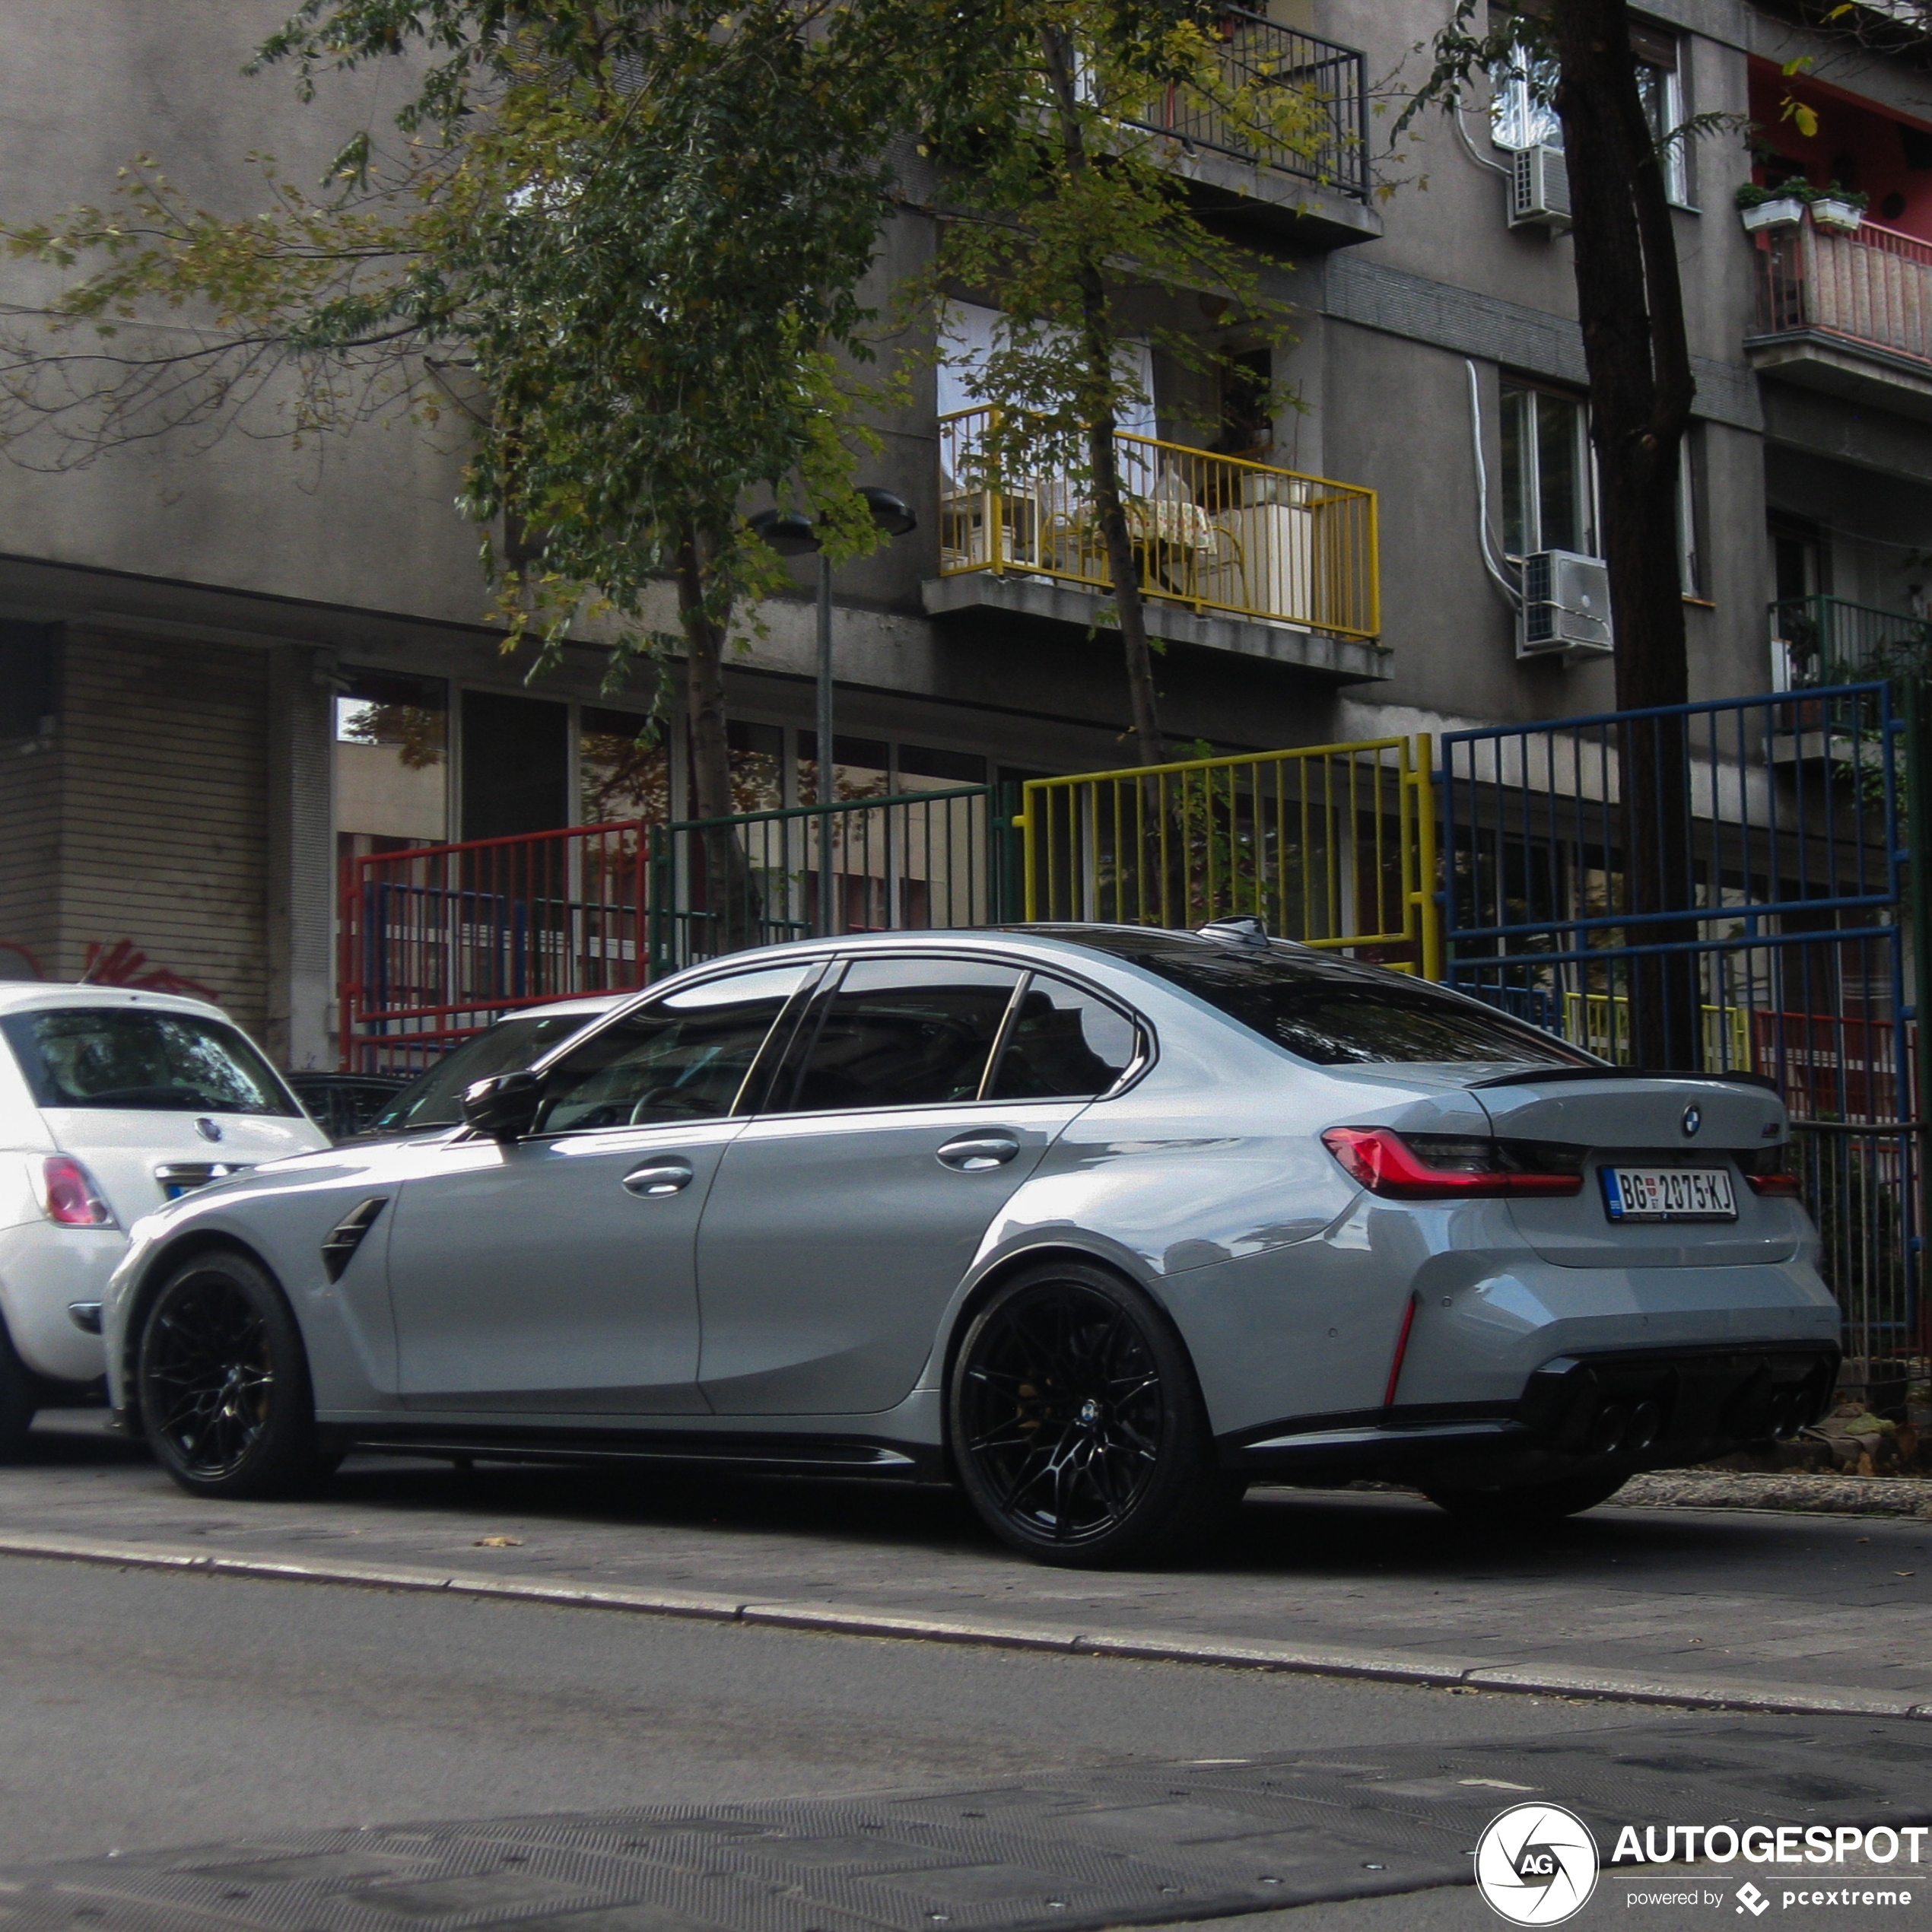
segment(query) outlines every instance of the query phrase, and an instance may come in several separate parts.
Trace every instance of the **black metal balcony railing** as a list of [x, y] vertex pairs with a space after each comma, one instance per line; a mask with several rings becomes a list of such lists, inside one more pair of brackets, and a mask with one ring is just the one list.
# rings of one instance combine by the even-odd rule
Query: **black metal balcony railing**
[[1369, 192], [1368, 100], [1362, 53], [1283, 27], [1241, 8], [1229, 8], [1219, 16], [1222, 78], [1229, 93], [1260, 99], [1278, 90], [1295, 94], [1294, 110], [1306, 133], [1292, 144], [1269, 139], [1263, 131], [1225, 105], [1174, 87], [1133, 122], [1203, 148], [1254, 161], [1366, 200]]

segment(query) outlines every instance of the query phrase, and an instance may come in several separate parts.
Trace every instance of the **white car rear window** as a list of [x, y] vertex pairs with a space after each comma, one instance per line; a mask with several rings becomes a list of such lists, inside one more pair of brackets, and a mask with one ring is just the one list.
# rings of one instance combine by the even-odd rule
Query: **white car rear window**
[[300, 1108], [258, 1051], [235, 1028], [192, 1015], [126, 1008], [61, 1009], [12, 1014], [0, 1018], [0, 1027], [40, 1106], [47, 1108], [88, 1108], [296, 1116]]

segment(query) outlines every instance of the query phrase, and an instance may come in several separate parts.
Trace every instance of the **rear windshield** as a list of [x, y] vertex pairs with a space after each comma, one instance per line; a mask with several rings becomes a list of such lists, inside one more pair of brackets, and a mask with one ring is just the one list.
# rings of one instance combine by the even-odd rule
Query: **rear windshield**
[[399, 1093], [363, 1132], [372, 1136], [421, 1132], [461, 1123], [461, 1098], [468, 1085], [497, 1073], [524, 1069], [542, 1053], [601, 1017], [591, 1011], [573, 1014], [507, 1018], [463, 1043]]
[[1304, 1059], [1323, 1065], [1381, 1063], [1499, 1062], [1565, 1066], [1594, 1066], [1597, 1061], [1542, 1031], [1424, 982], [1369, 970], [1321, 954], [1277, 948], [1266, 952], [1154, 933], [1066, 929], [1062, 935], [1144, 968], [1200, 998], [1264, 1037]]
[[11, 1014], [0, 1018], [0, 1027], [40, 1106], [49, 1108], [91, 1108], [298, 1116], [300, 1107], [256, 1048], [233, 1027], [192, 1015], [129, 1008], [65, 1009]]

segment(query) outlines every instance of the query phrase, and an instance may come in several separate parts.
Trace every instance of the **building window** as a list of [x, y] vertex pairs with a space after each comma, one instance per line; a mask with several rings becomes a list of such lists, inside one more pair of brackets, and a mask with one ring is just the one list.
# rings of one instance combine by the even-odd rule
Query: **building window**
[[[1519, 48], [1509, 60], [1492, 70], [1492, 134], [1495, 145], [1513, 151], [1544, 145], [1561, 149], [1564, 144], [1562, 124], [1551, 100], [1559, 79], [1556, 63]], [[1640, 98], [1653, 140], [1660, 147], [1667, 196], [1674, 205], [1689, 205], [1686, 156], [1683, 141], [1661, 145], [1684, 121], [1679, 41], [1672, 35], [1639, 24], [1632, 29], [1632, 44]]]
[[1517, 151], [1543, 145], [1561, 149], [1563, 144], [1561, 122], [1550, 101], [1559, 77], [1555, 60], [1532, 57], [1525, 49], [1517, 47], [1509, 60], [1492, 69], [1492, 132], [1495, 145]]
[[1578, 398], [1505, 380], [1501, 388], [1501, 415], [1505, 549], [1511, 556], [1520, 557], [1550, 549], [1595, 554], [1593, 473], [1584, 403]]
[[1696, 466], [1692, 432], [1687, 432], [1680, 444], [1676, 503], [1681, 589], [1686, 597], [1700, 598], [1705, 596], [1698, 534], [1698, 523], [1696, 484]]
[[655, 825], [672, 817], [669, 748], [663, 731], [648, 717], [586, 706], [579, 713], [578, 757], [579, 821], [585, 825], [598, 825], [636, 818]]
[[342, 673], [347, 685], [335, 701], [334, 757], [337, 827], [345, 851], [358, 855], [443, 842], [448, 834], [449, 690], [443, 681], [392, 672], [348, 669]]
[[1653, 141], [1658, 145], [1667, 199], [1678, 205], [1689, 205], [1686, 145], [1683, 140], [1669, 141], [1684, 121], [1679, 40], [1673, 36], [1638, 24], [1632, 27], [1632, 43], [1640, 98]]

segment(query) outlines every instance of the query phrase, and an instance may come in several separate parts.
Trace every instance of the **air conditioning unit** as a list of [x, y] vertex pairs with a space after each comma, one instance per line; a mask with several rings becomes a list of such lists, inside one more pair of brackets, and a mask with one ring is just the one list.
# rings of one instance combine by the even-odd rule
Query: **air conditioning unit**
[[1520, 659], [1559, 653], [1605, 653], [1613, 648], [1606, 565], [1602, 560], [1564, 551], [1547, 551], [1527, 556], [1523, 563], [1523, 606], [1520, 618], [1517, 655]]
[[1567, 231], [1571, 225], [1571, 203], [1564, 151], [1550, 145], [1538, 145], [1514, 152], [1509, 180], [1509, 226], [1512, 228], [1539, 226], [1555, 232]]

